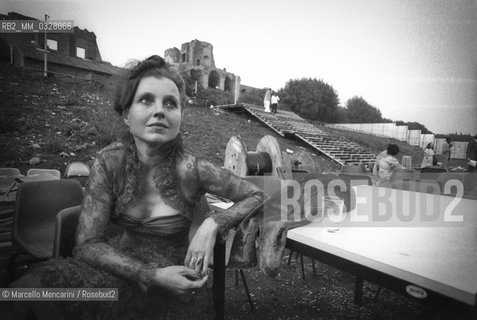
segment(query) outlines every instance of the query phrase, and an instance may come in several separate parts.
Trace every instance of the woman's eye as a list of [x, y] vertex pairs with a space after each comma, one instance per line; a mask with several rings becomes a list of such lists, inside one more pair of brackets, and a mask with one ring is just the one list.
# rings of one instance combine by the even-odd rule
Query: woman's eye
[[152, 103], [152, 99], [151, 99], [148, 97], [144, 97], [140, 99], [139, 102], [143, 104], [148, 105]]
[[171, 99], [169, 99], [165, 101], [164, 104], [165, 107], [171, 109], [171, 108], [175, 108], [177, 107], [177, 103], [173, 100]]

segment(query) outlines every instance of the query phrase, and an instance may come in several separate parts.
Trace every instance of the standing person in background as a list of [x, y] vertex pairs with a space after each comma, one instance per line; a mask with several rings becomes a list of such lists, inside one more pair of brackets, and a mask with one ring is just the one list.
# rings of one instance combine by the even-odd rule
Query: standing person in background
[[281, 100], [275, 91], [272, 91], [271, 102], [271, 111], [275, 114], [277, 113], [278, 103]]
[[472, 172], [476, 171], [477, 151], [477, 134], [469, 141], [466, 152], [466, 157], [468, 161], [469, 167], [468, 172]]
[[264, 100], [264, 106], [265, 112], [270, 112], [271, 94], [271, 90], [272, 89], [268, 88], [265, 93]]
[[451, 154], [451, 150], [450, 149], [452, 146], [451, 140], [448, 136], [446, 139], [446, 141], [443, 145], [442, 150], [442, 157], [441, 161], [442, 163], [442, 167], [447, 171], [449, 171], [448, 163], [450, 159]]
[[389, 144], [386, 150], [382, 151], [377, 157], [373, 169], [373, 173], [380, 178], [380, 182], [377, 184], [381, 185], [382, 182], [389, 182], [392, 174], [394, 171], [402, 167], [399, 162], [395, 156], [399, 153], [399, 146], [395, 144]]
[[428, 143], [428, 144], [424, 150], [424, 156], [422, 161], [421, 168], [428, 167], [433, 165], [433, 157], [435, 153], [433, 149], [433, 145], [432, 143]]

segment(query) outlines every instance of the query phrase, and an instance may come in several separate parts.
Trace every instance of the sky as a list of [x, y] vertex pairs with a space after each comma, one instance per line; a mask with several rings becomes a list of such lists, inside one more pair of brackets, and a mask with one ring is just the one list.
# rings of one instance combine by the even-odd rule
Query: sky
[[51, 20], [74, 20], [75, 26], [95, 32], [102, 59], [122, 67], [129, 59], [142, 59], [154, 54], [164, 55], [164, 51], [195, 39], [212, 43], [215, 65], [241, 77], [242, 84], [259, 88], [268, 87], [277, 90], [284, 87], [289, 79], [314, 78], [321, 79], [333, 87], [337, 93], [343, 107], [351, 97], [359, 96], [381, 111], [384, 117], [393, 120], [418, 121], [435, 133], [464, 133], [477, 134], [477, 0], [224, 0], [184, 0], [180, 1], [146, 0], [94, 0], [0, 0], [0, 14], [13, 11], [42, 20], [47, 13]]

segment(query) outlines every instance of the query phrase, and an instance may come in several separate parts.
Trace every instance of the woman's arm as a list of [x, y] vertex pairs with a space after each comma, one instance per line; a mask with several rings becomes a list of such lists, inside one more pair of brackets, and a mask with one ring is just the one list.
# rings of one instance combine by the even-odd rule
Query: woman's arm
[[235, 175], [228, 170], [218, 167], [207, 161], [202, 160], [198, 160], [197, 163], [198, 176], [200, 180], [200, 184], [202, 191], [216, 195], [233, 201], [234, 205], [220, 214], [215, 214], [211, 216], [218, 226], [218, 230], [220, 234], [225, 235], [229, 229], [237, 225], [250, 213], [258, 208], [262, 204], [264, 197], [264, 192], [257, 186]]
[[152, 264], [145, 264], [125, 254], [109, 245], [104, 234], [110, 222], [111, 211], [113, 206], [112, 181], [111, 175], [107, 169], [104, 159], [100, 156], [94, 161], [91, 171], [88, 184], [86, 188], [82, 211], [78, 227], [77, 244], [75, 251], [75, 258], [82, 260], [109, 273], [137, 282], [146, 287], [154, 285], [163, 287], [177, 294], [185, 293], [193, 289], [203, 286], [207, 279], [201, 279], [195, 271], [183, 266], [172, 266], [164, 268], [159, 268]]
[[234, 175], [229, 171], [214, 165], [212, 163], [190, 157], [188, 160], [188, 168], [193, 169], [194, 173], [189, 172], [188, 176], [193, 179], [186, 179], [187, 183], [187, 187], [194, 189], [196, 193], [203, 193], [207, 192], [221, 197], [229, 199], [234, 202], [233, 206], [221, 213], [214, 214], [207, 218], [198, 229], [191, 242], [184, 263], [199, 272], [206, 272], [210, 258], [212, 254], [216, 236], [219, 232], [223, 237], [229, 229], [237, 225], [250, 213], [255, 210], [262, 204], [264, 197], [263, 191], [255, 185]]

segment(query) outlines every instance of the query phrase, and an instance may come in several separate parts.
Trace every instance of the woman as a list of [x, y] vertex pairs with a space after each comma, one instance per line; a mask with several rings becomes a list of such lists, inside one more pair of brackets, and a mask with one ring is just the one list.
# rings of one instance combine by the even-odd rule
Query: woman
[[271, 98], [272, 92], [270, 88], [268, 88], [265, 93], [264, 98], [264, 106], [265, 112], [270, 112], [271, 110], [270, 111]]
[[421, 168], [433, 166], [433, 160], [434, 152], [432, 143], [428, 143], [428, 144], [424, 150], [424, 154], [421, 166]]
[[[184, 83], [178, 73], [157, 56], [152, 56], [134, 67], [117, 93], [114, 105], [115, 110], [122, 115], [130, 133], [130, 138], [110, 145], [100, 151], [92, 166], [79, 223], [74, 259], [52, 261], [38, 268], [31, 274], [17, 282], [16, 286], [23, 286], [30, 281], [37, 281], [40, 287], [94, 287], [119, 288], [119, 301], [81, 304], [77, 301], [57, 303], [55, 307], [48, 306], [48, 313], [65, 318], [158, 319], [209, 318], [213, 317], [211, 294], [206, 285], [208, 278], [207, 272], [217, 233], [223, 235], [262, 203], [263, 192], [255, 186], [208, 162], [197, 158], [183, 150], [180, 131], [185, 93]], [[200, 226], [188, 245], [189, 228], [197, 205], [206, 191], [232, 200], [235, 204], [223, 213], [210, 215]], [[112, 221], [126, 229], [122, 236], [107, 238], [107, 229]], [[45, 316], [44, 305], [35, 311]]]
[[403, 167], [399, 163], [395, 156], [399, 153], [399, 146], [395, 144], [389, 144], [386, 150], [380, 153], [377, 157], [373, 169], [373, 173], [379, 177], [380, 179], [377, 184], [383, 186], [390, 182], [391, 174], [396, 170]]

